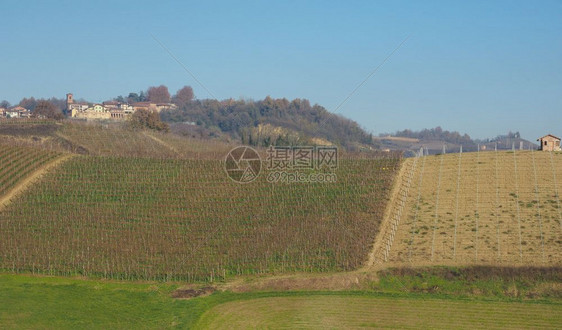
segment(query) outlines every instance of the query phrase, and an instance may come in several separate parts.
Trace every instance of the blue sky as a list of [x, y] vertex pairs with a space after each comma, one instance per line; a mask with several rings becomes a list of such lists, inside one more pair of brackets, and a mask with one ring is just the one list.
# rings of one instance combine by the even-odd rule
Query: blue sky
[[307, 99], [332, 110], [409, 35], [409, 40], [337, 111], [375, 134], [408, 128], [417, 129], [439, 126], [481, 138], [517, 130], [526, 138], [534, 139], [546, 132], [562, 135], [562, 1], [284, 1], [275, 3], [262, 1], [106, 1], [21, 1], [3, 0], [0, 4], [0, 33], [3, 46], [0, 52], [0, 98], [15, 103], [25, 96], [46, 97], [63, 97], [67, 91], [91, 101], [101, 101], [164, 83], [173, 92], [185, 85], [193, 86], [197, 98], [212, 97], [170, 57], [151, 37], [152, 33], [171, 50], [217, 98], [262, 98], [266, 96]]

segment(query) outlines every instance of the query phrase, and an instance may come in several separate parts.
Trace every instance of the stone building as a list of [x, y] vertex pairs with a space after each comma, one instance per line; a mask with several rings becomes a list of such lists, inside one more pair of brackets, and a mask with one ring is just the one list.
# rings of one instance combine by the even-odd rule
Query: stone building
[[66, 114], [70, 117], [80, 119], [109, 119], [124, 120], [130, 117], [136, 110], [146, 110], [159, 112], [166, 109], [175, 109], [178, 107], [174, 104], [168, 103], [138, 102], [131, 104], [115, 101], [106, 101], [100, 104], [91, 104], [75, 101], [71, 92], [66, 95]]
[[87, 103], [83, 102], [75, 102], [73, 98], [73, 94], [72, 93], [68, 93], [67, 95], [66, 93], [66, 110], [67, 114], [71, 117], [74, 117], [77, 112], [85, 111], [89, 106]]
[[551, 134], [548, 134], [536, 140], [539, 141], [539, 150], [546, 151], [561, 151], [560, 144], [561, 139]]

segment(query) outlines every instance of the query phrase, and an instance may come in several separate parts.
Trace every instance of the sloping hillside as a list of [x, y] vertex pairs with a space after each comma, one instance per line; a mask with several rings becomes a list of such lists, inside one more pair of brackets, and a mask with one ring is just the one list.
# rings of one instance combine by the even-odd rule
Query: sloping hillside
[[364, 160], [341, 160], [336, 171], [337, 182], [282, 184], [268, 183], [264, 174], [252, 183], [241, 185], [230, 180], [225, 173], [224, 162], [215, 160], [158, 159], [150, 158], [76, 156], [46, 176], [27, 193], [0, 212], [0, 268], [12, 271], [68, 275], [77, 274], [125, 279], [208, 280], [232, 275], [295, 272], [317, 272], [351, 270], [359, 267], [365, 259], [379, 227], [394, 174], [400, 163], [400, 158], [384, 158]]
[[58, 158], [62, 156], [62, 154], [55, 152], [46, 151], [34, 148], [13, 146], [9, 145], [0, 145], [0, 209], [14, 197], [19, 190], [19, 186], [30, 176], [35, 172]]
[[562, 205], [559, 195], [562, 184], [562, 154], [533, 151], [492, 151], [430, 156], [409, 159], [405, 162], [401, 177], [401, 183], [395, 191], [391, 209], [385, 221], [385, 228], [378, 240], [374, 258], [374, 263], [409, 264], [515, 264], [538, 264], [549, 265], [562, 263]]
[[66, 123], [55, 134], [72, 145], [71, 150], [92, 155], [105, 156], [120, 156], [150, 158], [171, 159], [175, 158], [184, 159], [222, 159], [234, 145], [221, 141], [215, 140], [191, 138], [169, 133], [162, 133], [151, 130], [132, 130], [120, 124], [108, 125], [76, 123]]
[[31, 147], [44, 150], [101, 156], [117, 156], [168, 159], [223, 159], [230, 149], [236, 146], [223, 139], [198, 138], [180, 133], [162, 133], [152, 130], [131, 129], [126, 123], [80, 122], [59, 122], [44, 120], [5, 120], [0, 122], [0, 139], [4, 144]]

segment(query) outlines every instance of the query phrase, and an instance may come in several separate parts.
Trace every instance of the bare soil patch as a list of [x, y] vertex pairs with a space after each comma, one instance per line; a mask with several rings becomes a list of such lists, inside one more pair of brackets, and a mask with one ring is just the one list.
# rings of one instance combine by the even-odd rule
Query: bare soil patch
[[376, 278], [376, 272], [358, 272], [351, 272], [331, 274], [302, 274], [275, 276], [263, 278], [255, 278], [249, 281], [242, 279], [225, 284], [221, 289], [239, 293], [257, 291], [299, 291], [303, 290], [314, 291], [323, 291], [328, 290], [332, 291], [353, 290], [362, 289], [368, 283]]
[[208, 286], [209, 287], [204, 287], [199, 289], [187, 288], [178, 289], [171, 293], [172, 298], [183, 299], [188, 299], [198, 297], [202, 297], [207, 296], [211, 294], [216, 291], [216, 288]]

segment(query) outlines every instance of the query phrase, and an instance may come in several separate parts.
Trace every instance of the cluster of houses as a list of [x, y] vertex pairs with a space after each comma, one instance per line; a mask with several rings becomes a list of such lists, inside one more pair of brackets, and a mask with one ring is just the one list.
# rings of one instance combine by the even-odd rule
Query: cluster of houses
[[16, 107], [6, 108], [0, 107], [0, 118], [30, 118], [31, 116], [31, 111], [23, 107], [19, 106], [14, 106]]
[[[177, 109], [176, 104], [170, 103], [138, 102], [130, 104], [125, 102], [109, 101], [98, 103], [75, 102], [72, 92], [66, 95], [66, 107], [65, 112], [67, 116], [71, 118], [91, 120], [100, 119], [114, 119], [116, 120], [125, 119], [136, 111], [143, 109], [146, 110], [159, 112], [168, 109]], [[21, 106], [14, 106], [16, 107], [6, 108], [0, 107], [0, 118], [31, 118], [31, 111]]]
[[159, 112], [168, 109], [176, 109], [177, 107], [174, 103], [169, 103], [138, 102], [130, 104], [124, 102], [110, 101], [104, 102], [100, 104], [90, 104], [83, 102], [74, 102], [73, 94], [69, 93], [66, 96], [66, 113], [68, 117], [80, 119], [124, 119], [140, 109]]

